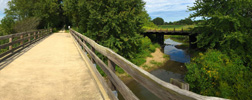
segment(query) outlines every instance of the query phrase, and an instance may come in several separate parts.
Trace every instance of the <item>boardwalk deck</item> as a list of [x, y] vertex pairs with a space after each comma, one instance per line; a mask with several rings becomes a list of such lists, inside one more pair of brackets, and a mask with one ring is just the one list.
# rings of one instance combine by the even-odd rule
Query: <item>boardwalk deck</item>
[[78, 51], [70, 34], [68, 33], [55, 33], [50, 36], [15, 60], [0, 71], [0, 100], [97, 100], [104, 99], [101, 92], [97, 85], [98, 83], [94, 79], [89, 69], [87, 64], [83, 59]]

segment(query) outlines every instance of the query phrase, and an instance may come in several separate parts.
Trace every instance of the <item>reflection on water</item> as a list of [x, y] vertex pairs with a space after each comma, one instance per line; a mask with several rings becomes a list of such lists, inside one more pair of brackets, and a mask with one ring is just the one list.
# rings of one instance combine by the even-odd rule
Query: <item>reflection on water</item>
[[171, 45], [181, 45], [183, 43], [176, 42], [169, 38], [170, 39], [166, 39], [164, 42], [164, 44]]
[[170, 56], [170, 60], [179, 62], [184, 63], [190, 62], [190, 57], [188, 54], [187, 55], [185, 50], [176, 48], [175, 45], [166, 45], [164, 48], [164, 53]]
[[[169, 82], [170, 80], [170, 78], [178, 79], [179, 80], [184, 81], [184, 77], [187, 70], [184, 63], [189, 62], [190, 62], [190, 58], [189, 54], [186, 53], [186, 49], [187, 51], [188, 47], [178, 47], [183, 43], [176, 42], [170, 39], [166, 39], [164, 44], [168, 44], [164, 47], [164, 53], [170, 56], [170, 60], [166, 61], [164, 65], [157, 69], [150, 72], [153, 75], [164, 81]], [[150, 92], [144, 87], [135, 81], [134, 80], [126, 84], [139, 99], [144, 100], [160, 100], [160, 99]], [[121, 95], [119, 95], [119, 99], [121, 100], [123, 99]]]

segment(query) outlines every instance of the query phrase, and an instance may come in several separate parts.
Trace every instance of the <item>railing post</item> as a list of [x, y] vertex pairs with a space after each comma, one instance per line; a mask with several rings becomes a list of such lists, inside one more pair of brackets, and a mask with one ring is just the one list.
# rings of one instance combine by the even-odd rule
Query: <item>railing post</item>
[[31, 36], [29, 32], [28, 37], [29, 37], [28, 40], [29, 44], [31, 41], [31, 37], [29, 36]]
[[[118, 96], [118, 94], [115, 86], [109, 78], [108, 83], [109, 88], [112, 90], [112, 91], [117, 98]], [[116, 65], [114, 62], [109, 59], [108, 60], [108, 66], [111, 71], [113, 71], [113, 73], [115, 73], [115, 69]]]
[[[9, 43], [12, 43], [12, 38], [11, 36], [9, 39]], [[9, 46], [9, 50], [12, 50], [12, 44]]]
[[33, 40], [37, 39], [36, 38], [36, 32], [34, 32]]
[[[83, 38], [82, 40], [83, 44], [86, 44], [85, 40]], [[83, 49], [86, 54], [87, 52], [83, 46], [82, 45], [82, 49]]]
[[[115, 68], [116, 66], [114, 62], [112, 62], [109, 58], [108, 61], [108, 65], [109, 69], [115, 73]], [[110, 80], [109, 79], [108, 84], [109, 86], [112, 91], [116, 90], [116, 88]]]
[[20, 37], [21, 40], [20, 45], [23, 45], [23, 41], [24, 43], [23, 38], [23, 33]]
[[[91, 46], [91, 50], [94, 54], [95, 53], [95, 49]], [[93, 58], [91, 56], [91, 60], [94, 65], [95, 63], [95, 62]]]

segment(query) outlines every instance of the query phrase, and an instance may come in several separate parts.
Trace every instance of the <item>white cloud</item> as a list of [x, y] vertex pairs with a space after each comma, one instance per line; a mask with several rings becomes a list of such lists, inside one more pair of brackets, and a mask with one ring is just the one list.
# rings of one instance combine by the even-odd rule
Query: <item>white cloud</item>
[[9, 7], [7, 5], [8, 1], [11, 1], [9, 0], [0, 0], [0, 13], [3, 13], [5, 8]]
[[157, 17], [161, 17], [166, 21], [177, 21], [181, 19], [183, 19], [189, 16], [190, 13], [193, 13], [191, 12], [187, 12], [188, 10], [188, 6], [191, 7], [194, 5], [195, 0], [142, 0], [146, 2], [145, 8], [152, 19]]
[[9, 3], [7, 2], [11, 0], [9, 0], [0, 0], [0, 20], [5, 16], [4, 11], [5, 8], [8, 8], [7, 3]]
[[181, 11], [185, 10], [183, 11], [187, 10], [187, 6], [193, 6], [193, 3], [196, 1], [194, 0], [142, 0], [146, 2], [146, 3], [145, 7], [148, 13], [158, 12], [165, 11]]

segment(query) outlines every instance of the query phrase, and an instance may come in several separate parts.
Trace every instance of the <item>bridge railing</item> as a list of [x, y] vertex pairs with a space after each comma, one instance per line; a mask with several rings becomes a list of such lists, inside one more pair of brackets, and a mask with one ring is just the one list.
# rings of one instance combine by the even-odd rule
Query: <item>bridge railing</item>
[[17, 33], [3, 36], [0, 36], [0, 58], [4, 57], [8, 55], [25, 47], [41, 39], [46, 36], [50, 33], [52, 33], [52, 29], [40, 29], [42, 30], [38, 30], [26, 32]]
[[[116, 53], [110, 49], [105, 47], [98, 44], [94, 41], [87, 37], [71, 29], [70, 28], [70, 32], [75, 39], [78, 43], [83, 49], [83, 51], [87, 52], [91, 58], [91, 62], [92, 61], [101, 67], [101, 68], [105, 73], [108, 76], [109, 80], [108, 85], [110, 86], [111, 90], [115, 89], [119, 91], [126, 100], [138, 100], [138, 99], [126, 85], [116, 76], [115, 71], [115, 66], [117, 65], [120, 67], [131, 76], [132, 76], [134, 80], [141, 84], [151, 92], [161, 99], [165, 100], [169, 99], [186, 100], [216, 100], [222, 100], [222, 98], [214, 97], [204, 96], [194, 93], [190, 91], [184, 90], [176, 86], [161, 80], [153, 75], [137, 66], [121, 56]], [[108, 58], [108, 64], [105, 64], [95, 53], [95, 51], [97, 51], [103, 55]], [[90, 48], [86, 45], [89, 44]]]

